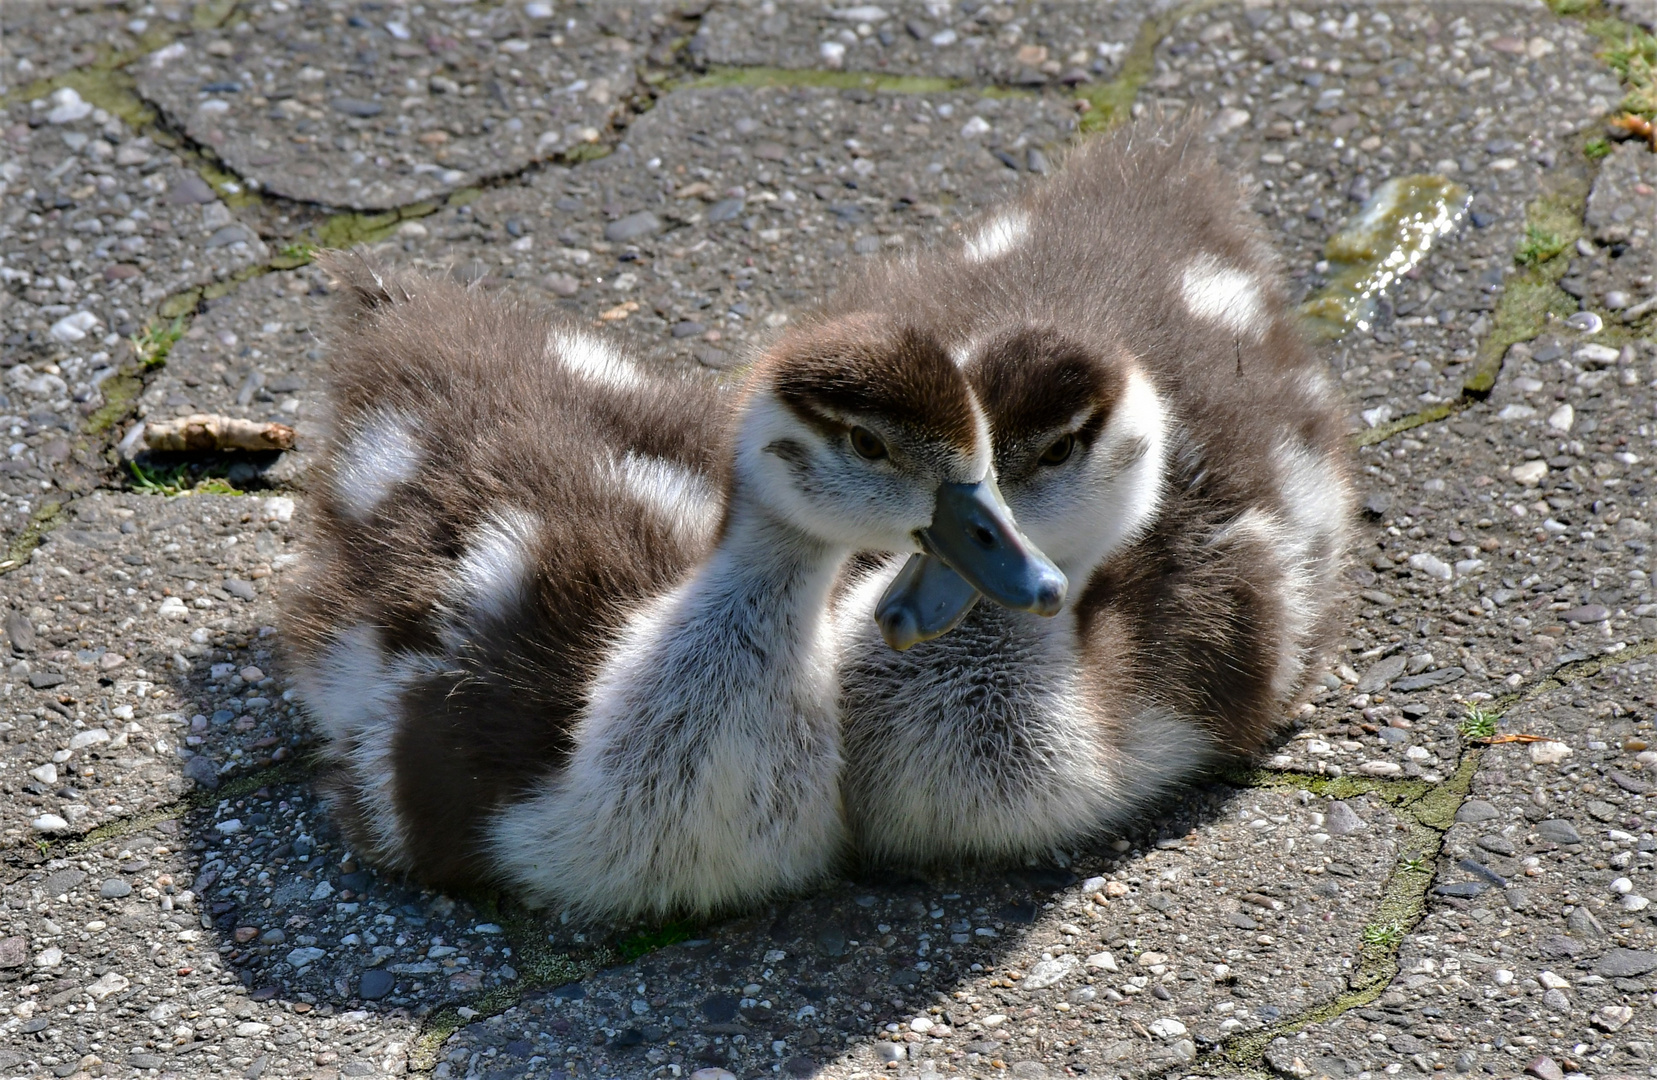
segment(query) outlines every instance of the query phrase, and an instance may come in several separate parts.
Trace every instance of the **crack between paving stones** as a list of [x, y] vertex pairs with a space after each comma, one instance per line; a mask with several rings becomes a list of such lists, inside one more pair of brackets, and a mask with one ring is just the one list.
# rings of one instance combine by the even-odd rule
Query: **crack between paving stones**
[[[1296, 787], [1335, 799], [1373, 793], [1410, 821], [1410, 852], [1395, 863], [1366, 934], [1375, 944], [1366, 943], [1345, 994], [1298, 1017], [1230, 1042], [1171, 1072], [1222, 1068], [1231, 1076], [1272, 1077], [1260, 1063], [1271, 1041], [1377, 999], [1398, 972], [1397, 953], [1405, 936], [1422, 918], [1445, 834], [1468, 790], [1482, 750], [1469, 748], [1451, 779], [1443, 783], [1257, 771], [1242, 780], [1247, 787]], [[425, 1018], [409, 1054], [409, 1069], [422, 1074], [436, 1068], [442, 1043], [465, 1022], [503, 1012], [531, 992], [583, 978], [625, 957], [608, 944], [573, 953], [551, 951], [537, 922], [524, 911], [499, 915], [523, 962], [523, 978], [463, 1005], [449, 1005]], [[1452, 417], [1491, 396], [1509, 345], [1536, 337], [1564, 295], [1556, 286], [1568, 263], [1568, 253], [1522, 272], [1505, 289], [1479, 361], [1457, 398], [1355, 435], [1354, 447], [1376, 445], [1399, 434]], [[105, 97], [105, 90], [123, 92], [111, 112], [164, 138], [231, 205], [303, 203], [253, 191], [213, 153], [166, 124], [164, 110], [136, 93], [136, 82], [121, 69], [186, 32], [165, 37], [128, 56], [113, 55], [7, 96], [6, 101], [31, 100], [66, 85]], [[719, 68], [679, 83], [660, 70], [640, 71], [632, 116], [648, 110], [657, 95], [685, 86], [747, 85], [858, 86], [902, 94], [973, 88], [969, 81], [754, 68]], [[1155, 47], [1181, 19], [1219, 5], [1224, 0], [1198, 0], [1146, 21], [1115, 79], [1073, 92], [1090, 106], [1079, 124], [1080, 135], [1109, 129], [1126, 119], [1154, 60]], [[315, 759], [300, 759], [229, 777], [214, 791], [198, 790], [171, 804], [110, 822], [61, 843], [69, 855], [274, 783], [298, 783], [315, 772]], [[484, 188], [513, 182], [545, 166], [535, 162], [438, 199], [383, 210], [327, 213], [313, 228], [317, 243], [335, 246], [377, 242], [401, 224], [477, 198]], [[313, 244], [290, 244], [271, 262], [164, 299], [156, 311], [174, 340], [202, 305], [265, 273], [295, 270], [311, 262]], [[1498, 716], [1512, 705], [1656, 651], [1657, 642], [1642, 642], [1611, 655], [1564, 664], [1536, 686], [1492, 701], [1489, 711]], [[17, 568], [80, 497], [44, 504], [10, 545], [0, 575]], [[140, 364], [116, 377], [130, 381], [130, 396], [89, 416], [83, 435], [119, 431], [158, 363], [148, 363], [140, 349]], [[1527, 209], [1526, 225], [1565, 212], [1578, 233], [1591, 178], [1591, 174], [1537, 199]], [[234, 16], [236, 4], [230, 0], [201, 6], [191, 30], [216, 28]], [[1012, 88], [978, 86], [981, 92], [1011, 96], [1028, 93]], [[608, 154], [599, 152], [560, 164], [575, 165]], [[153, 338], [159, 329], [153, 319], [142, 335]]]
[[[1447, 831], [1466, 796], [1486, 748], [1474, 744], [1465, 748], [1451, 777], [1437, 785], [1422, 780], [1361, 777], [1326, 777], [1308, 773], [1256, 769], [1220, 774], [1219, 778], [1243, 787], [1301, 789], [1327, 798], [1346, 799], [1367, 794], [1376, 796], [1409, 821], [1410, 835], [1383, 888], [1382, 899], [1362, 933], [1374, 943], [1366, 942], [1346, 993], [1295, 1017], [1219, 1045], [1190, 1063], [1165, 1069], [1157, 1076], [1208, 1075], [1276, 1077], [1276, 1071], [1261, 1065], [1266, 1050], [1276, 1038], [1292, 1036], [1310, 1025], [1325, 1022], [1378, 999], [1401, 969], [1396, 957], [1410, 931], [1422, 920]], [[1511, 708], [1625, 663], [1657, 654], [1657, 640], [1639, 642], [1609, 654], [1561, 664], [1545, 678], [1524, 690], [1497, 697], [1481, 709], [1497, 721]]]

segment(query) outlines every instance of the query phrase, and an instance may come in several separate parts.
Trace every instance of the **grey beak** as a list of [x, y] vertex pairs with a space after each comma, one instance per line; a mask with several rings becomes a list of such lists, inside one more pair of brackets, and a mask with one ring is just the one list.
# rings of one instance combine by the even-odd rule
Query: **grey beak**
[[941, 561], [929, 555], [914, 554], [910, 557], [883, 595], [876, 609], [876, 621], [886, 642], [896, 651], [904, 651], [918, 643], [939, 637], [954, 629], [975, 605], [981, 594]]
[[924, 550], [944, 563], [974, 588], [1002, 606], [1048, 616], [1058, 613], [1064, 601], [1068, 584], [1064, 574], [1021, 533], [992, 476], [974, 484], [944, 484], [938, 489], [933, 522], [917, 534]]

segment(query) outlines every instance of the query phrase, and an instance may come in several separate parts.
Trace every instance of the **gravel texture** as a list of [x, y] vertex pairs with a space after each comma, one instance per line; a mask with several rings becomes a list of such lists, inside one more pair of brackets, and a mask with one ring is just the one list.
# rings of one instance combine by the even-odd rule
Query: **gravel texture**
[[[106, 3], [4, 5], [0, 320], [5, 352], [0, 480], [0, 1076], [485, 1077], [1312, 1076], [1521, 1075], [1548, 1080], [1657, 1075], [1657, 731], [1657, 600], [1650, 585], [1657, 373], [1656, 156], [1636, 139], [1585, 152], [1624, 93], [1585, 23], [1527, 4], [904, 4]], [[1056, 162], [1087, 116], [1075, 98], [1202, 114], [1216, 151], [1251, 189], [1298, 298], [1317, 299], [1337, 276], [1324, 246], [1391, 177], [1431, 174], [1466, 187], [1468, 211], [1377, 304], [1371, 325], [1321, 345], [1350, 401], [1362, 502], [1348, 622], [1323, 684], [1262, 767], [1207, 779], [1124, 835], [1023, 868], [860, 877], [741, 916], [692, 927], [585, 927], [493, 895], [436, 896], [360, 864], [333, 828], [308, 755], [313, 735], [285, 700], [273, 596], [304, 535], [306, 450], [322, 421], [330, 285], [303, 257], [308, 236], [366, 236], [371, 256], [567, 308], [664, 363], [735, 367], [870, 253], [932, 242]], [[139, 422], [195, 412], [293, 424], [296, 452], [198, 459], [140, 454], [141, 483], [117, 447]]]
[[829, 6], [825, 7], [767, 2], [725, 4], [710, 10], [687, 48], [693, 58], [706, 64], [875, 73], [880, 75], [963, 80], [1032, 89], [1082, 85], [1115, 76], [1147, 17], [1167, 6], [1141, 0], [1107, 4], [1069, 2], [993, 4], [964, 6], [935, 3]]
[[347, 3], [289, 5], [268, 1], [244, 5], [223, 28], [170, 43], [134, 65], [140, 92], [161, 106], [170, 121], [264, 191], [298, 200], [351, 209], [381, 209], [415, 202], [523, 169], [528, 163], [593, 146], [616, 120], [634, 90], [636, 58], [648, 50], [655, 34], [668, 32], [666, 15], [653, 23], [650, 9], [608, 4], [601, 12], [566, 3], [534, 18], [520, 4], [369, 11]]

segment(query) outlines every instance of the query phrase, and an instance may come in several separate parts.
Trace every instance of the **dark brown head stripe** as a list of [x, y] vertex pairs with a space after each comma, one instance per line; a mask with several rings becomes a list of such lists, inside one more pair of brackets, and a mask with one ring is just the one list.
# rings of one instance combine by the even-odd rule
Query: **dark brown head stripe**
[[872, 316], [854, 316], [813, 327], [780, 343], [768, 361], [773, 370], [771, 385], [776, 397], [810, 424], [834, 426], [833, 415], [881, 416], [897, 423], [925, 438], [944, 442], [968, 456], [977, 450], [977, 429], [971, 391], [966, 380], [939, 343], [915, 329], [894, 325]]
[[998, 450], [1018, 448], [1031, 439], [1045, 437], [1090, 407], [1094, 410], [1078, 435], [1087, 443], [1093, 439], [1124, 391], [1126, 376], [1122, 365], [1112, 357], [1100, 356], [1048, 327], [1024, 327], [1005, 333], [980, 350], [980, 358], [967, 374], [986, 410]]

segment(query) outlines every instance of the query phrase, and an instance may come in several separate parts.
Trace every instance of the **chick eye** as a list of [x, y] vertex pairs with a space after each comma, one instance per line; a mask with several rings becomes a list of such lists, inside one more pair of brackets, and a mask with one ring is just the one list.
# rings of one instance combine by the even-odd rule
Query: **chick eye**
[[1072, 455], [1076, 441], [1074, 434], [1066, 434], [1059, 438], [1044, 451], [1039, 459], [1041, 465], [1055, 466], [1063, 463]]
[[878, 460], [886, 457], [888, 452], [884, 442], [872, 432], [862, 427], [852, 427], [849, 436], [852, 447], [858, 455], [868, 460]]

